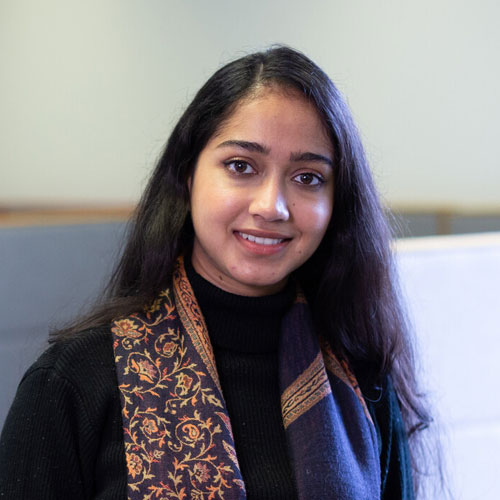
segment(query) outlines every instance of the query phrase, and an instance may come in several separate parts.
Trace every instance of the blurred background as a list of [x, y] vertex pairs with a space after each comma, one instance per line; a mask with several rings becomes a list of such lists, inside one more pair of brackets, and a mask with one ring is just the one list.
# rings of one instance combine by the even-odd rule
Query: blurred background
[[492, 0], [474, 2], [446, 0], [398, 1], [340, 0], [303, 2], [298, 0], [253, 1], [151, 0], [62, 1], [4, 0], [0, 1], [0, 55], [1, 61], [0, 102], [1, 165], [0, 208], [4, 211], [14, 208], [125, 208], [136, 201], [171, 128], [196, 91], [218, 66], [236, 57], [275, 43], [286, 43], [305, 52], [326, 70], [347, 98], [360, 129], [381, 192], [388, 206], [398, 213], [408, 214], [409, 225], [401, 230], [412, 235], [500, 229], [500, 170], [496, 150], [500, 104], [500, 58], [500, 4]]
[[441, 420], [453, 496], [460, 499], [496, 499], [495, 476], [500, 460], [494, 458], [500, 443], [500, 405], [492, 395], [500, 378], [497, 359], [500, 355], [497, 285], [500, 275], [500, 157], [498, 153], [500, 109], [500, 3], [495, 1], [427, 0], [413, 1], [331, 0], [218, 1], [188, 0], [0, 0], [0, 313], [4, 320], [0, 330], [0, 375], [5, 382], [0, 391], [0, 426], [5, 416], [22, 373], [44, 347], [48, 328], [69, 318], [96, 295], [119, 252], [126, 221], [175, 122], [203, 82], [223, 63], [274, 43], [284, 43], [305, 52], [329, 74], [346, 97], [360, 129], [382, 199], [395, 218], [391, 218], [397, 237], [424, 237], [395, 243], [402, 281], [416, 329], [422, 374]]

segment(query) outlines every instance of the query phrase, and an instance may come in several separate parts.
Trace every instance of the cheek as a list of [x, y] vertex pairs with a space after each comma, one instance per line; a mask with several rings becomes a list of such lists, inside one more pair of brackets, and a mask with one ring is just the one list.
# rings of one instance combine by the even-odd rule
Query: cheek
[[328, 199], [308, 206], [307, 209], [298, 210], [297, 215], [300, 226], [303, 232], [308, 234], [313, 240], [321, 240], [327, 229], [332, 215], [332, 202]]
[[191, 198], [191, 205], [193, 221], [196, 226], [198, 223], [200, 231], [215, 230], [217, 226], [224, 224], [227, 225], [236, 219], [240, 213], [244, 211], [245, 202], [226, 190], [204, 189], [203, 187], [193, 191]]

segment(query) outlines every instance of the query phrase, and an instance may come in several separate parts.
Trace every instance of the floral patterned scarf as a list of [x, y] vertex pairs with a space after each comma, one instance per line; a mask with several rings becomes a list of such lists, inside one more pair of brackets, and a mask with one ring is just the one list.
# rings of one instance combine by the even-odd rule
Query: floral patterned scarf
[[[153, 499], [242, 500], [246, 498], [244, 482], [239, 468], [230, 422], [219, 381], [212, 348], [204, 320], [185, 272], [181, 256], [175, 270], [172, 287], [163, 291], [147, 311], [114, 321], [112, 328], [115, 361], [121, 398], [125, 450], [128, 473], [128, 499], [133, 500]], [[279, 370], [283, 423], [285, 428], [289, 455], [295, 477], [298, 494], [300, 499], [380, 499], [380, 472], [377, 439], [373, 424], [356, 381], [345, 362], [336, 357], [326, 344], [320, 345], [314, 334], [308, 308], [304, 298], [300, 294], [283, 320], [280, 341]]]

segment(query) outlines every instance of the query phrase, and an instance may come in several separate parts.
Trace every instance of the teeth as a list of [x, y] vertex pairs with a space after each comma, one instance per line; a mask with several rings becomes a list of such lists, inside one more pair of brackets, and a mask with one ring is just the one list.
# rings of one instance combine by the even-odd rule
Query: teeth
[[285, 240], [284, 239], [280, 239], [266, 238], [258, 237], [248, 234], [240, 232], [238, 233], [244, 238], [252, 242], [263, 245], [275, 245], [280, 243]]

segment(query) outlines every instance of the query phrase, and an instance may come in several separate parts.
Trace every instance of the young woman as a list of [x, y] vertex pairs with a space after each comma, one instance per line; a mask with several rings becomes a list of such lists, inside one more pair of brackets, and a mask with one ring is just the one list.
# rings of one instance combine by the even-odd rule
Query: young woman
[[410, 344], [393, 272], [389, 233], [358, 135], [344, 101], [326, 74], [303, 54], [283, 46], [237, 59], [216, 72], [200, 90], [175, 127], [136, 212], [125, 249], [101, 305], [93, 314], [52, 338], [53, 345], [25, 374], [3, 431], [0, 446], [0, 491], [6, 498], [81, 499], [363, 499], [413, 499], [418, 481], [419, 432], [428, 425], [430, 418], [417, 392]]

